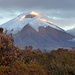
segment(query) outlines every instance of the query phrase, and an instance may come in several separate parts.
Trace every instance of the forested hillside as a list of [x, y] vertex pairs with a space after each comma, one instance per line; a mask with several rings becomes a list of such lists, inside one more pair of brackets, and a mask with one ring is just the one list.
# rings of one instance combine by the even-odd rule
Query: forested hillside
[[40, 52], [42, 51], [38, 49], [36, 50], [34, 50], [32, 46], [26, 46], [24, 50], [20, 50], [20, 47], [18, 46], [16, 46], [12, 43], [14, 43], [14, 37], [13, 39], [12, 35], [6, 35], [6, 33], [5, 31], [4, 33], [2, 28], [0, 28], [0, 75], [75, 75], [75, 51], [69, 51], [66, 49], [60, 48], [57, 50], [53, 50], [49, 53], [44, 52]]

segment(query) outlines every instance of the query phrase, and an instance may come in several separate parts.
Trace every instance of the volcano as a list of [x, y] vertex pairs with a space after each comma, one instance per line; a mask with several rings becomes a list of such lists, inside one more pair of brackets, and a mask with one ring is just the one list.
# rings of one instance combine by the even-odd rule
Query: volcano
[[30, 26], [36, 30], [37, 31], [39, 31], [39, 27], [41, 26], [45, 27], [50, 26], [53, 28], [57, 29], [58, 30], [64, 31], [64, 30], [60, 28], [56, 25], [47, 19], [45, 18], [41, 15], [33, 11], [29, 13], [28, 14], [24, 13], [13, 19], [1, 25], [0, 26], [1, 27], [5, 28], [4, 29], [4, 30], [8, 30], [9, 33], [13, 33], [14, 34], [22, 30], [24, 26], [27, 26], [25, 25], [30, 24]]
[[28, 46], [30, 45], [36, 48], [47, 49], [51, 48], [64, 47], [73, 47], [75, 46], [75, 42], [71, 41], [71, 40], [75, 38], [75, 37], [67, 33], [61, 28], [59, 27], [55, 24], [46, 18], [39, 14], [33, 11], [30, 13], [26, 14], [24, 13], [13, 19], [1, 25], [0, 27], [3, 27], [5, 31], [6, 30], [9, 32], [7, 33], [12, 33], [15, 41], [15, 43], [14, 41], [15, 45], [18, 45], [22, 47]]

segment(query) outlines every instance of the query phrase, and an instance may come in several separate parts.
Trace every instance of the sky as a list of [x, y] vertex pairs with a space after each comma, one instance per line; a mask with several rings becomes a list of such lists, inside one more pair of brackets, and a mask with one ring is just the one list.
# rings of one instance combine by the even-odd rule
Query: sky
[[75, 27], [75, 0], [0, 0], [0, 25], [14, 18], [23, 13], [27, 13], [31, 11], [34, 11], [42, 14], [49, 18], [50, 20], [51, 21], [60, 27], [65, 30], [71, 29]]

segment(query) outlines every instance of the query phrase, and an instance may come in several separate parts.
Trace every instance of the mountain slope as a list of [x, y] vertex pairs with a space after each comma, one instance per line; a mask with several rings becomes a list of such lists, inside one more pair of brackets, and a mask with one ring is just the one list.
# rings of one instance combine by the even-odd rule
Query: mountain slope
[[17, 45], [21, 45], [19, 46], [23, 47], [27, 45], [31, 45], [36, 48], [46, 49], [52, 47], [52, 48], [63, 47], [74, 47], [75, 45], [75, 43], [72, 41], [71, 41], [74, 37], [75, 39], [75, 37], [69, 34], [68, 34], [65, 32], [60, 31], [49, 26], [45, 27], [47, 28], [43, 27], [41, 27], [40, 26], [39, 31], [37, 31], [34, 29], [28, 24], [29, 25], [27, 25], [19, 32], [13, 35], [15, 40], [15, 44]]
[[68, 30], [67, 31], [67, 32], [75, 36], [75, 28], [72, 29]]
[[50, 26], [53, 28], [57, 29], [58, 30], [64, 31], [64, 30], [60, 28], [53, 23], [47, 19], [46, 19], [39, 14], [35, 12], [31, 11], [33, 12], [26, 14], [25, 13], [20, 15], [17, 17], [1, 25], [0, 27], [2, 27], [6, 30], [7, 30], [12, 33], [14, 34], [17, 33], [17, 32], [22, 30], [25, 25], [30, 24], [31, 28], [32, 26], [37, 32], [40, 26], [41, 26], [45, 27]]
[[67, 33], [62, 29], [47, 19], [46, 19], [39, 14], [35, 12], [32, 12], [28, 14], [22, 14], [20, 15], [16, 18], [10, 21], [9, 21], [6, 23], [0, 26], [2, 27], [6, 30], [8, 30], [8, 33], [12, 33], [15, 41], [14, 40], [15, 45], [18, 45], [22, 47], [23, 48], [27, 45], [31, 45], [36, 48], [46, 49], [50, 49], [52, 46], [52, 48], [63, 47], [73, 47], [75, 46], [75, 42], [72, 40], [75, 39], [75, 37]]

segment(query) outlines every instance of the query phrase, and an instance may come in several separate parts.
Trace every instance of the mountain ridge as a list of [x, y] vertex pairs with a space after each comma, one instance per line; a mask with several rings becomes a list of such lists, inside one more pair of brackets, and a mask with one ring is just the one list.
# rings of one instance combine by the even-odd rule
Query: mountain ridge
[[69, 30], [67, 30], [67, 34], [68, 33], [75, 36], [75, 28]]
[[53, 23], [47, 19], [44, 18], [39, 14], [35, 12], [31, 12], [30, 14], [23, 14], [12, 20], [0, 26], [3, 27], [5, 30], [7, 27], [8, 33], [12, 33], [14, 38], [14, 44], [20, 46], [22, 47], [20, 48], [25, 48], [23, 47], [28, 46], [30, 45], [36, 48], [43, 48], [40, 50], [44, 49], [48, 49], [49, 51], [50, 47], [54, 48], [67, 47], [73, 47], [75, 46], [75, 42], [73, 41], [75, 38], [75, 36], [69, 35], [71, 34], [66, 33], [66, 31], [65, 31]]
[[28, 45], [29, 46], [30, 45], [36, 48], [37, 46], [37, 48], [41, 48], [41, 46], [44, 50], [46, 47], [46, 49], [50, 47], [58, 48], [57, 47], [59, 48], [60, 47], [74, 47], [75, 43], [72, 41], [68, 41], [70, 40], [74, 38], [75, 38], [74, 36], [72, 36], [69, 34], [65, 32], [60, 31], [49, 26], [45, 28], [46, 27], [40, 27], [39, 31], [38, 32], [30, 26], [28, 25], [27, 25], [23, 28], [24, 29], [19, 32], [13, 35], [14, 36], [15, 44], [20, 46], [23, 47]]
[[[40, 26], [47, 27], [47, 26], [51, 26], [51, 27], [61, 31], [65, 31], [50, 21], [39, 14], [35, 12], [31, 12], [31, 13], [25, 15], [25, 14], [20, 15], [17, 17], [1, 25], [0, 26], [1, 27], [2, 27], [6, 30], [10, 30], [8, 31], [14, 34], [17, 33], [17, 32], [22, 30], [25, 25], [29, 24], [37, 31], [38, 31]], [[13, 31], [12, 32], [12, 30], [13, 30]]]

